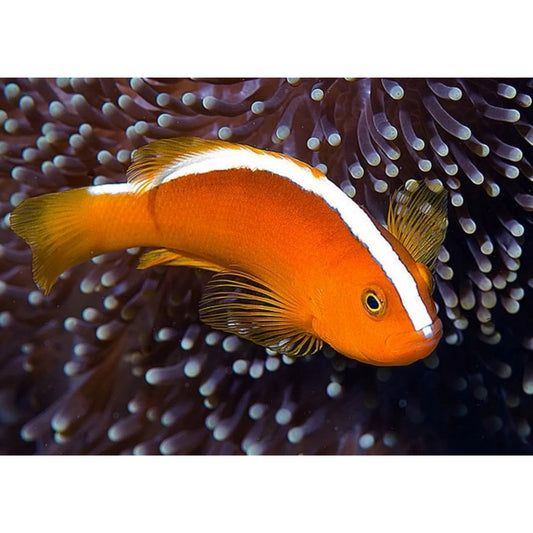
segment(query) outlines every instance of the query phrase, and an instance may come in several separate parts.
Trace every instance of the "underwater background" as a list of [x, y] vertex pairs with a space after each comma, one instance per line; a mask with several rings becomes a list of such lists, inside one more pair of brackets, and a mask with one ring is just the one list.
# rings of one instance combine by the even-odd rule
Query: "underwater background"
[[[38, 78], [0, 79], [0, 454], [526, 454], [532, 450], [533, 395], [532, 222], [533, 198], [533, 79], [517, 79], [189, 79]], [[291, 361], [234, 336], [216, 332], [198, 321], [198, 300], [209, 274], [186, 268], [136, 270], [140, 249], [103, 255], [69, 270], [46, 298], [32, 282], [30, 249], [9, 229], [9, 212], [26, 197], [87, 185], [123, 181], [132, 151], [152, 140], [182, 135], [225, 139], [285, 153], [320, 168], [349, 195], [383, 221], [390, 194], [408, 179], [439, 178], [449, 191], [449, 230], [435, 270], [435, 297], [444, 326], [444, 337], [434, 355], [407, 367], [374, 367], [349, 360], [327, 347], [315, 355]]]

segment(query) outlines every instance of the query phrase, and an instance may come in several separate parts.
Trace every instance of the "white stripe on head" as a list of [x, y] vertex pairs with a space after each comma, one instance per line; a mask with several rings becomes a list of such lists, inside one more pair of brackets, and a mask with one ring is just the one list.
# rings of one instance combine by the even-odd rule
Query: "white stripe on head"
[[338, 213], [353, 235], [365, 246], [395, 287], [402, 303], [415, 329], [421, 330], [432, 324], [432, 319], [418, 292], [415, 280], [379, 229], [364, 211], [339, 188], [324, 175], [317, 178], [310, 166], [295, 161], [285, 156], [256, 150], [235, 144], [235, 147], [221, 147], [208, 150], [177, 160], [175, 165], [166, 168], [163, 175], [151, 185], [156, 186], [187, 175], [242, 168], [271, 172], [289, 180], [304, 190], [311, 192], [321, 198]]

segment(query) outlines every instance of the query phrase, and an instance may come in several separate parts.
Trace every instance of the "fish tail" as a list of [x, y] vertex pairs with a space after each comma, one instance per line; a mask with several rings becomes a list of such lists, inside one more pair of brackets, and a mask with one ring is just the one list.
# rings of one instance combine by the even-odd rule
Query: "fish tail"
[[32, 251], [32, 266], [34, 281], [45, 293], [49, 293], [58, 276], [67, 269], [107, 250], [102, 246], [101, 233], [103, 226], [99, 221], [99, 208], [95, 209], [98, 197], [89, 194], [88, 188], [68, 190], [25, 199], [10, 215], [10, 225], [14, 232], [27, 242]]

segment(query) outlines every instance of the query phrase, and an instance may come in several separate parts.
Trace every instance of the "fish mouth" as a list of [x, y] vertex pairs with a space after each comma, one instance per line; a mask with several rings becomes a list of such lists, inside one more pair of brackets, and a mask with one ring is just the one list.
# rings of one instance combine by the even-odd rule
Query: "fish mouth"
[[439, 318], [435, 322], [419, 331], [395, 334], [390, 336], [386, 339], [385, 343], [390, 359], [387, 364], [394, 365], [405, 365], [426, 357], [436, 348], [442, 336], [443, 326]]

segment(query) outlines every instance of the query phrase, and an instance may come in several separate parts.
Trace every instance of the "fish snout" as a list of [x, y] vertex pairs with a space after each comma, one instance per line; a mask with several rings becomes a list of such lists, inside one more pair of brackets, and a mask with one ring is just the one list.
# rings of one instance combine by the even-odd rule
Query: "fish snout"
[[443, 329], [441, 320], [437, 318], [437, 320], [430, 325], [418, 331], [394, 334], [390, 335], [386, 340], [385, 343], [390, 359], [388, 364], [395, 365], [403, 365], [411, 363], [428, 356], [437, 346], [442, 336]]

